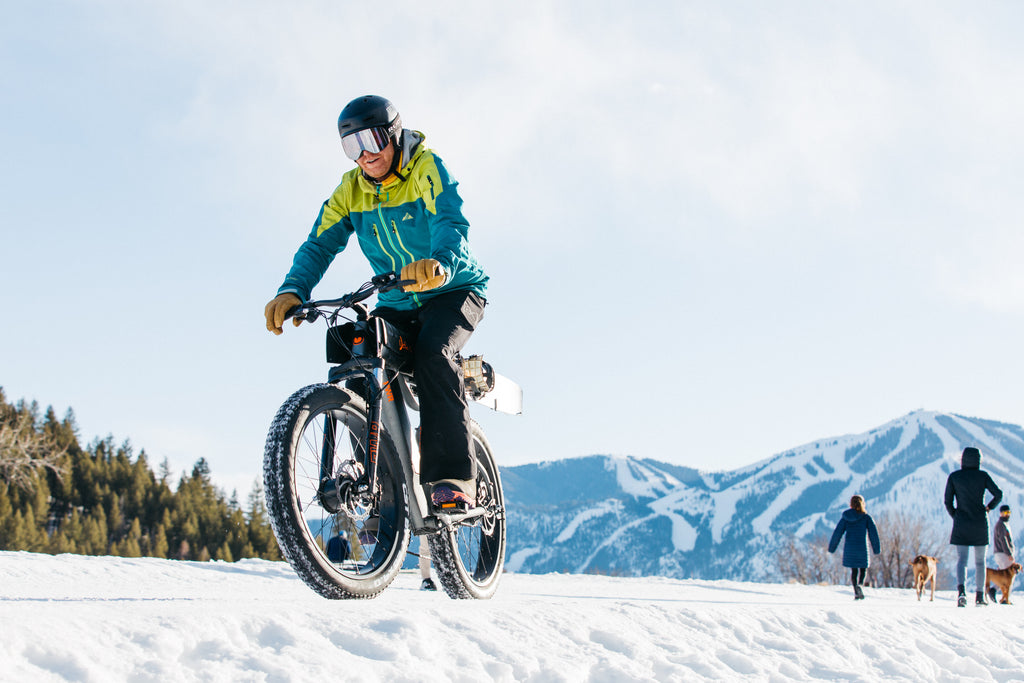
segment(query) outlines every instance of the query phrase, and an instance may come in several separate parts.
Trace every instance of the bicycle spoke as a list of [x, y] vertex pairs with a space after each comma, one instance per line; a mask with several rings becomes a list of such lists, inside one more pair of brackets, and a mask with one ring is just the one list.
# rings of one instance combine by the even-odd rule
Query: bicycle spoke
[[[368, 597], [382, 590], [400, 570], [408, 540], [407, 512], [400, 466], [389, 440], [382, 440], [381, 463], [373, 496], [359, 495], [353, 488], [362, 471], [358, 456], [362, 453], [366, 421], [364, 404], [348, 391], [331, 385], [313, 385], [297, 392], [280, 410], [270, 434], [265, 459], [265, 479], [268, 483], [268, 510], [286, 557], [303, 580], [326, 597]], [[324, 507], [321, 486], [339, 488], [330, 509]], [[372, 528], [373, 538], [368, 540], [363, 532]], [[339, 556], [333, 547], [340, 545], [342, 552]]]

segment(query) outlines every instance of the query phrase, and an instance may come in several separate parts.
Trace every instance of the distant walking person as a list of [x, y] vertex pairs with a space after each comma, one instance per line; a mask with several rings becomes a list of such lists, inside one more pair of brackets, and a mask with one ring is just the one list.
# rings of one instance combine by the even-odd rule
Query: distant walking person
[[340, 532], [331, 538], [328, 542], [326, 550], [329, 561], [336, 563], [341, 563], [346, 561], [349, 557], [351, 552], [351, 548], [350, 544], [343, 534]]
[[[944, 497], [944, 504], [953, 521], [950, 544], [956, 546], [958, 553], [957, 575], [958, 589], [958, 607], [965, 607], [967, 603], [965, 591], [966, 570], [970, 548], [974, 546], [975, 568], [976, 605], [987, 605], [984, 589], [986, 575], [985, 554], [989, 539], [987, 514], [1002, 500], [1002, 493], [988, 473], [980, 469], [982, 454], [977, 447], [965, 447], [962, 453], [961, 469], [953, 472], [948, 477]], [[986, 506], [984, 499], [986, 489], [993, 495]]]
[[[1011, 512], [1010, 506], [1005, 504], [1000, 507], [1000, 516], [993, 529], [993, 561], [995, 568], [1001, 570], [1009, 568], [1014, 562], [1014, 544], [1012, 532], [1009, 526], [1009, 520]], [[996, 602], [996, 589], [993, 584], [988, 591], [989, 600]]]
[[831, 554], [835, 552], [844, 534], [846, 535], [843, 552], [843, 566], [851, 569], [851, 578], [856, 600], [864, 599], [862, 587], [869, 563], [868, 546], [869, 538], [874, 555], [880, 554], [880, 542], [876, 527], [870, 515], [866, 513], [864, 497], [855, 494], [851, 499], [849, 509], [844, 512], [831, 538], [828, 549]]
[[993, 559], [997, 569], [1008, 569], [1014, 562], [1014, 542], [1012, 532], [1009, 526], [1009, 522], [1011, 511], [1010, 506], [1005, 504], [1000, 507], [1000, 516], [994, 527], [993, 536]]

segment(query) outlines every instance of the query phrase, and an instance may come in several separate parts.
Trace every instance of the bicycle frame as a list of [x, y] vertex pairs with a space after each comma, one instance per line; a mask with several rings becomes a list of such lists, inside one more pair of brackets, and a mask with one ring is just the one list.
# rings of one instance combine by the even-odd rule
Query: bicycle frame
[[[431, 487], [419, 484], [421, 456], [414, 412], [420, 410], [413, 368], [415, 339], [386, 319], [372, 314], [363, 302], [374, 294], [409, 285], [394, 272], [375, 276], [352, 293], [331, 301], [309, 301], [291, 308], [285, 316], [311, 322], [323, 318], [328, 324], [327, 345], [328, 383], [314, 383], [296, 390], [282, 405], [271, 424], [264, 453], [264, 480], [268, 495], [268, 513], [282, 552], [301, 579], [316, 592], [330, 599], [375, 597], [399, 574], [411, 535], [428, 541], [440, 583], [449, 597], [485, 599], [494, 595], [503, 567], [506, 544], [506, 516], [498, 465], [486, 436], [474, 420], [466, 424], [477, 469], [475, 505], [466, 509], [435, 509], [430, 501]], [[497, 374], [482, 356], [457, 357], [467, 399], [513, 415], [522, 411], [522, 390], [513, 382]], [[362, 555], [354, 561], [332, 557], [322, 530], [330, 522], [330, 534], [349, 535]]]
[[[408, 381], [412, 377], [398, 366], [390, 366], [387, 358], [395, 328], [383, 319], [371, 314], [362, 302], [374, 292], [407, 284], [392, 273], [376, 277], [356, 292], [336, 300], [312, 302], [289, 312], [310, 321], [323, 315], [333, 322], [341, 310], [347, 308], [356, 312], [352, 343], [350, 348], [343, 340], [335, 339], [336, 345], [344, 348], [350, 359], [340, 363], [332, 359], [331, 339], [329, 335], [328, 362], [336, 363], [329, 372], [328, 383], [343, 386], [351, 380], [361, 381], [368, 412], [364, 442], [366, 446], [362, 464], [363, 471], [355, 482], [334, 478], [334, 429], [329, 420], [325, 426], [320, 468], [320, 502], [326, 509], [337, 508], [352, 495], [364, 497], [374, 492], [377, 475], [377, 458], [382, 428], [390, 437], [403, 471], [403, 480], [409, 496], [409, 521], [414, 535], [428, 534], [485, 515], [486, 509], [478, 507], [465, 512], [431, 513], [424, 487], [418, 483], [420, 452], [408, 410], [419, 410]], [[355, 335], [372, 334], [377, 348], [361, 339], [357, 342]], [[320, 311], [320, 306], [337, 307], [333, 316]], [[342, 484], [354, 487], [354, 491], [342, 491]], [[403, 344], [399, 330], [399, 345]]]
[[[396, 371], [389, 371], [384, 360], [380, 358], [358, 358], [332, 368], [329, 374], [329, 383], [340, 384], [355, 379], [365, 382], [368, 411], [365, 441], [367, 448], [363, 465], [364, 473], [356, 485], [356, 493], [372, 492], [376, 479], [377, 452], [381, 428], [389, 435], [402, 465], [404, 482], [409, 495], [409, 509], [410, 523], [414, 534], [419, 535], [435, 531], [439, 528], [436, 517], [430, 515], [424, 488], [417, 482], [420, 456], [409, 414], [409, 407], [415, 407], [410, 389], [404, 376]], [[321, 472], [332, 472], [333, 463], [326, 460], [334, 455], [325, 449]]]

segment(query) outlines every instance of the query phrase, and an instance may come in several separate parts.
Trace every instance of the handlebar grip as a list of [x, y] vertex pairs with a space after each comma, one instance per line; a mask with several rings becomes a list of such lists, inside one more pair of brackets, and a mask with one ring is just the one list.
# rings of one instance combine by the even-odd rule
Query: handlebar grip
[[299, 318], [300, 320], [306, 317], [303, 313], [303, 305], [301, 304], [293, 307], [286, 312], [285, 316], [285, 320], [295, 317]]
[[400, 271], [391, 271], [371, 278], [371, 282], [378, 292], [385, 292], [397, 289], [401, 289], [408, 285], [415, 284], [416, 280], [400, 280]]

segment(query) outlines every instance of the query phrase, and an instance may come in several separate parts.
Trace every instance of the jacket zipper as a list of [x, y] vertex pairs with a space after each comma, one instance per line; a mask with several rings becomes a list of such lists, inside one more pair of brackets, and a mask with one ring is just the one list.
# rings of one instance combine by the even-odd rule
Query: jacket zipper
[[[378, 203], [377, 211], [381, 222], [381, 228], [384, 232], [389, 245], [398, 257], [403, 268], [407, 264], [405, 258], [399, 251], [387, 229], [387, 222], [382, 211], [382, 203]], [[378, 236], [378, 241], [380, 242], [379, 234]], [[392, 262], [394, 263], [394, 258], [392, 258]]]
[[[395, 221], [391, 220], [391, 230], [401, 248], [400, 252], [396, 245], [387, 231], [387, 222], [382, 211], [383, 202], [379, 200], [381, 186], [377, 185], [377, 191], [378, 201], [377, 212], [381, 222], [381, 230], [383, 230], [389, 244], [401, 262], [402, 267], [408, 264], [401, 251], [404, 251], [409, 257], [409, 264], [414, 260], [413, 256], [404, 245], [397, 230], [397, 225]], [[379, 244], [381, 248], [391, 261], [393, 270], [400, 272], [399, 268], [396, 264], [395, 259], [391, 254], [384, 246], [376, 225], [373, 228]], [[417, 306], [422, 305], [417, 293], [413, 292], [412, 297]]]

